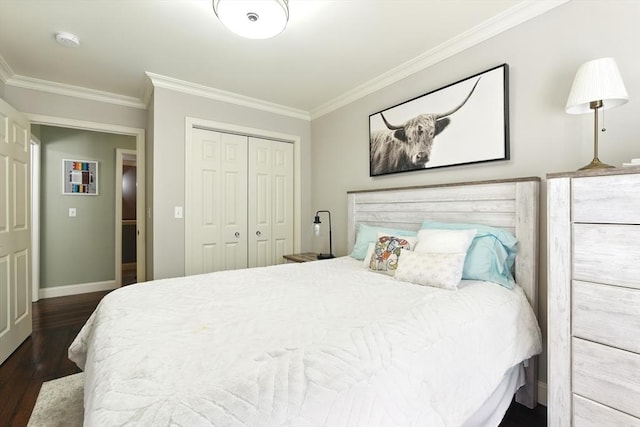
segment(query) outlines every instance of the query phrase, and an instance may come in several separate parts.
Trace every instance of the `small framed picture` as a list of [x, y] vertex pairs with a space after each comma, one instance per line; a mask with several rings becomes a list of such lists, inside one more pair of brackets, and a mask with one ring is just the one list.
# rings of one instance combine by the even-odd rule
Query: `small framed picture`
[[79, 160], [63, 159], [63, 194], [68, 195], [98, 195], [98, 161]]

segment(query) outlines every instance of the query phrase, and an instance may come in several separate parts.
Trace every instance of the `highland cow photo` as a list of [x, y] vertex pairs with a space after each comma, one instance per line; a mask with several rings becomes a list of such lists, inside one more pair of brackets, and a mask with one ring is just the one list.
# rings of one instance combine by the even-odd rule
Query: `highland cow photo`
[[376, 176], [417, 170], [509, 159], [508, 90], [508, 64], [503, 64], [373, 114], [369, 115], [370, 145], [370, 176]]

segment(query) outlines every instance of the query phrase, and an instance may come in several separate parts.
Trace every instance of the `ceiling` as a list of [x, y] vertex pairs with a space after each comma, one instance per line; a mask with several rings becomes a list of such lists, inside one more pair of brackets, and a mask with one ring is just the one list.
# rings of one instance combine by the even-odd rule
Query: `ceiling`
[[[290, 17], [286, 31], [271, 39], [263, 40], [244, 39], [231, 33], [219, 22], [212, 9], [211, 0], [0, 0], [0, 78], [9, 86], [33, 87], [53, 91], [68, 90], [80, 96], [100, 94], [129, 102], [144, 109], [148, 96], [149, 78], [147, 74], [200, 88], [211, 88], [221, 93], [281, 106], [313, 116], [327, 111], [419, 70], [562, 3], [567, 0], [289, 0]], [[57, 44], [54, 36], [57, 31], [68, 31], [80, 37], [80, 47], [70, 48]]]

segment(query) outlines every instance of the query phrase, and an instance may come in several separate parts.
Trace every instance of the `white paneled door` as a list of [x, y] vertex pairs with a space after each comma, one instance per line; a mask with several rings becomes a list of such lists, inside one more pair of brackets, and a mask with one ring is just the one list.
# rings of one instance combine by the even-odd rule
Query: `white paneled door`
[[186, 274], [194, 274], [241, 268], [247, 268], [247, 206], [246, 199], [247, 177], [247, 137], [199, 129], [193, 129], [190, 148], [187, 157], [187, 180], [185, 214], [186, 256]]
[[30, 335], [32, 330], [31, 290], [30, 215], [30, 129], [28, 120], [20, 113], [0, 99], [0, 363], [4, 362], [15, 349]]
[[250, 267], [266, 266], [281, 263], [285, 254], [293, 252], [293, 144], [283, 142], [251, 137], [249, 141], [248, 225], [249, 252], [248, 257]]
[[185, 274], [195, 274], [223, 270], [279, 264], [285, 254], [293, 251], [293, 144], [241, 135], [193, 128], [186, 155], [185, 241]]

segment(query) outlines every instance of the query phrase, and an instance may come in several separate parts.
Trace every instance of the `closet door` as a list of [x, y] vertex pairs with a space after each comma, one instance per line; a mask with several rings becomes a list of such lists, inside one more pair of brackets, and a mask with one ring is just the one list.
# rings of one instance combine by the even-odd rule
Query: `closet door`
[[266, 266], [282, 263], [283, 255], [293, 251], [293, 144], [265, 139], [249, 137], [248, 172], [248, 267]]
[[243, 136], [193, 128], [190, 151], [187, 155], [187, 173], [189, 177], [186, 192], [185, 231], [187, 237], [185, 266], [186, 274], [194, 274], [247, 267], [247, 138]]

